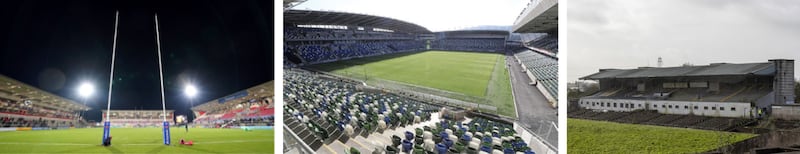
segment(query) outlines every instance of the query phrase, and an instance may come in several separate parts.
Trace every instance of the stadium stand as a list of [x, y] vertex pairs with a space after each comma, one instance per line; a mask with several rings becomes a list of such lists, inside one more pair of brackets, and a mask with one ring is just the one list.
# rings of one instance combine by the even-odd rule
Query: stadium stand
[[554, 53], [558, 53], [558, 39], [557, 35], [545, 35], [545, 36], [526, 42], [526, 45], [529, 46], [537, 48], [546, 50]]
[[[426, 41], [417, 38], [417, 34], [430, 34], [430, 31], [418, 25], [394, 19], [376, 16], [350, 13], [323, 11], [301, 10], [287, 10], [284, 14], [284, 37], [284, 53], [291, 66], [299, 66], [343, 60], [354, 58], [380, 55], [393, 53], [423, 51], [426, 47]], [[338, 23], [346, 26], [328, 25], [332, 21], [345, 20], [349, 23]]]
[[[322, 146], [332, 146], [331, 148], [346, 151], [365, 151], [392, 153], [459, 152], [475, 153], [479, 151], [488, 152], [519, 152], [532, 153], [523, 139], [519, 138], [513, 130], [511, 124], [479, 117], [468, 118], [463, 121], [440, 119], [441, 107], [413, 99], [399, 96], [378, 90], [361, 87], [356, 83], [343, 79], [318, 74], [298, 69], [286, 69], [284, 77], [285, 118], [284, 122], [300, 140], [314, 150], [324, 153]], [[338, 147], [334, 142], [347, 144], [354, 142], [367, 145], [348, 148], [344, 147]]]
[[506, 47], [506, 41], [510, 35], [508, 31], [488, 30], [459, 30], [457, 31], [452, 31], [436, 32], [435, 35], [436, 35], [435, 39], [430, 42], [431, 49], [440, 50], [472, 51], [489, 52], [503, 52]]
[[[622, 123], [641, 124], [674, 127], [689, 128], [710, 130], [723, 131], [731, 131], [751, 124], [755, 122], [755, 119], [741, 118], [713, 117], [701, 116], [685, 115], [663, 114], [653, 110], [637, 110], [630, 112], [604, 111], [596, 110], [591, 110], [578, 107], [569, 107], [568, 112], [568, 118], [576, 118], [603, 121], [609, 121]], [[577, 106], [577, 103], [572, 103], [576, 106]]]
[[530, 50], [525, 49], [523, 50], [518, 50], [514, 55], [519, 61], [521, 63], [524, 65], [525, 69], [532, 74], [534, 78], [535, 84], [541, 84], [551, 97], [557, 99], [558, 93], [558, 61], [556, 58], [552, 57]]
[[558, 0], [538, 0], [534, 1], [530, 1], [517, 17], [511, 28], [512, 33], [520, 36], [519, 42], [522, 47], [516, 46], [512, 46], [510, 51], [523, 66], [532, 82], [545, 96], [555, 107], [558, 101], [558, 59], [557, 55], [558, 51]]
[[210, 128], [225, 128], [249, 126], [274, 126], [274, 115], [273, 90], [274, 82], [269, 82], [263, 83], [239, 92], [192, 107], [192, 111], [195, 116], [193, 123], [200, 126]]
[[[295, 10], [289, 9], [284, 12], [284, 90], [284, 116], [285, 130], [285, 142], [305, 153], [328, 153], [341, 152], [350, 153], [356, 151], [382, 153], [401, 153], [438, 152], [436, 144], [443, 144], [445, 150], [469, 151], [469, 142], [465, 142], [458, 146], [452, 146], [443, 140], [434, 140], [426, 144], [424, 139], [419, 140], [412, 136], [423, 136], [428, 130], [434, 137], [447, 129], [456, 133], [467, 133], [458, 129], [475, 127], [471, 122], [478, 123], [477, 127], [496, 127], [501, 134], [497, 139], [487, 139], [501, 143], [497, 148], [489, 141], [484, 145], [480, 138], [471, 140], [477, 142], [470, 153], [483, 150], [488, 153], [507, 150], [521, 152], [530, 151], [528, 146], [534, 147], [543, 152], [555, 152], [557, 137], [555, 129], [555, 124], [538, 121], [544, 126], [538, 128], [536, 134], [548, 134], [547, 141], [530, 131], [530, 125], [512, 125], [516, 120], [489, 120], [471, 116], [462, 121], [445, 120], [440, 118], [442, 105], [446, 108], [451, 108], [445, 103], [437, 103], [405, 93], [398, 95], [372, 88], [364, 88], [363, 84], [345, 79], [301, 70], [306, 66], [344, 60], [389, 54], [435, 50], [490, 52], [505, 53], [520, 49], [529, 49], [516, 37], [515, 41], [508, 41], [510, 34], [508, 30], [462, 30], [438, 32], [434, 33], [416, 24], [389, 18], [363, 14], [329, 11]], [[534, 80], [546, 84], [550, 90], [538, 89], [544, 93], [548, 91], [557, 91], [557, 81], [551, 76], [556, 72], [541, 72], [542, 81]], [[516, 133], [510, 133], [505, 129], [523, 131], [524, 141], [533, 140], [537, 142], [521, 142]], [[454, 137], [455, 144], [464, 134], [448, 134]], [[403, 140], [407, 130], [413, 138]], [[556, 92], [550, 92], [546, 97], [555, 98]], [[443, 122], [452, 127], [434, 126]], [[493, 128], [480, 134], [491, 134]], [[467, 125], [463, 127], [451, 125]]]
[[0, 84], [4, 85], [0, 87], [0, 127], [35, 127], [40, 128], [71, 127], [83, 126], [86, 122], [79, 113], [90, 109], [89, 107], [36, 88], [6, 76], [0, 75]]
[[[691, 127], [695, 124], [705, 124], [701, 127], [713, 128], [720, 121], [712, 118], [710, 124], [701, 123], [710, 120], [705, 117], [732, 118], [736, 119], [741, 118], [747, 119], [756, 118], [761, 118], [770, 113], [773, 108], [782, 111], [784, 107], [772, 107], [783, 105], [788, 102], [793, 102], [793, 73], [786, 72], [793, 72], [793, 60], [781, 59], [776, 59], [763, 63], [746, 63], [742, 64], [716, 63], [708, 65], [671, 67], [642, 67], [635, 69], [602, 69], [597, 73], [581, 78], [585, 80], [600, 80], [600, 91], [580, 99], [577, 105], [586, 109], [625, 112], [640, 110], [653, 110], [663, 114], [676, 115], [689, 115], [681, 118], [681, 123], [671, 123], [670, 120], [679, 119], [662, 116], [650, 121], [654, 124], [659, 124]], [[784, 108], [792, 108], [790, 105]]]
[[424, 47], [424, 43], [421, 41], [407, 40], [376, 40], [368, 41], [351, 40], [347, 41], [341, 41], [325, 42], [327, 41], [301, 42], [305, 44], [293, 44], [297, 42], [291, 42], [286, 45], [286, 51], [296, 56], [301, 57], [304, 64], [311, 64], [343, 60], [353, 58], [371, 56], [412, 51], [421, 51]]
[[[164, 120], [164, 116], [166, 116], [167, 121], [171, 123], [175, 123], [174, 118], [173, 110], [168, 110], [164, 111], [160, 110], [111, 110], [110, 112], [107, 110], [102, 110], [102, 121], [106, 121], [106, 114], [111, 114], [107, 117], [112, 121], [111, 125], [112, 127], [127, 128], [144, 128], [148, 127], [153, 128], [160, 128]], [[166, 115], [163, 113], [166, 112]]]
[[[627, 123], [726, 131], [732, 131], [757, 123], [759, 119], [767, 118], [771, 114], [782, 112], [789, 117], [794, 117], [794, 105], [784, 103], [794, 101], [793, 84], [784, 80], [792, 81], [794, 77], [793, 70], [793, 60], [783, 59], [776, 59], [761, 63], [746, 63], [742, 64], [716, 63], [708, 65], [669, 67], [642, 67], [634, 69], [602, 69], [597, 73], [580, 78], [586, 80], [598, 80], [600, 87], [598, 91], [581, 98], [576, 102], [571, 102], [568, 111], [568, 117], [576, 118]], [[777, 120], [783, 117], [775, 116]]]
[[451, 50], [472, 51], [502, 51], [504, 48], [505, 40], [501, 39], [443, 39], [439, 40], [431, 41], [432, 49], [445, 50]]
[[412, 35], [408, 34], [387, 32], [373, 31], [353, 30], [337, 29], [319, 28], [301, 27], [288, 27], [284, 29], [284, 36], [286, 39], [286, 41], [309, 41], [332, 40], [332, 41], [339, 40], [409, 40], [416, 38]]
[[238, 126], [274, 126], [274, 108], [272, 104], [268, 104], [265, 97], [264, 100], [252, 103], [246, 102], [218, 110], [204, 111], [199, 117], [194, 120], [195, 124], [205, 125], [209, 127], [213, 127], [217, 128], [221, 127]]

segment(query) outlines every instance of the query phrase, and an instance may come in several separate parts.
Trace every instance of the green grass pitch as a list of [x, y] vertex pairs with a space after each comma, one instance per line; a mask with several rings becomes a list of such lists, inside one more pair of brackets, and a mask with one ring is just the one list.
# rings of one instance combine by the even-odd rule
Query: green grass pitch
[[[110, 132], [112, 136], [112, 146], [106, 147], [100, 145], [103, 132], [102, 128], [90, 128], [59, 130], [23, 131], [0, 132], [0, 153], [274, 153], [274, 130], [260, 130], [246, 131], [237, 129], [190, 128], [188, 133], [182, 128], [171, 128], [171, 146], [163, 145], [162, 128], [112, 128]], [[194, 141], [194, 146], [186, 146], [178, 144], [181, 138]]]
[[368, 78], [377, 78], [443, 90], [490, 100], [489, 104], [498, 108], [498, 112], [503, 115], [514, 117], [515, 113], [508, 72], [506, 68], [504, 55], [496, 53], [466, 52], [449, 51], [426, 51], [426, 52], [394, 54], [362, 58], [315, 65], [312, 68], [358, 79], [365, 79], [364, 71]]
[[567, 149], [569, 153], [699, 153], [715, 149], [722, 146], [744, 140], [755, 136], [754, 134], [736, 133], [693, 129], [643, 125], [627, 124], [599, 121], [576, 119], [568, 119], [567, 129], [568, 145]]

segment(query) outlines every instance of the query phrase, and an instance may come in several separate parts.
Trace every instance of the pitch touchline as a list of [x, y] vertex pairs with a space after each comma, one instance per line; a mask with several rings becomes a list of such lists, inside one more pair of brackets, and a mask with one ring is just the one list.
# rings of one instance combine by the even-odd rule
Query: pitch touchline
[[93, 144], [87, 144], [69, 143], [24, 143], [6, 142], [0, 142], [0, 144], [13, 145], [62, 145], [66, 146], [83, 145], [95, 145]]
[[[0, 145], [44, 145], [65, 146], [85, 146], [98, 145], [96, 144], [90, 144], [70, 143], [28, 143], [8, 142], [0, 142]], [[217, 144], [232, 143], [251, 142], [266, 141], [270, 141], [268, 140], [265, 139], [261, 140], [239, 140], [223, 141], [209, 142], [195, 143], [198, 144]], [[135, 143], [133, 144], [117, 144], [115, 145], [124, 146], [129, 146], [127, 145], [134, 146], [155, 145], [163, 145], [158, 143], [148, 144]]]

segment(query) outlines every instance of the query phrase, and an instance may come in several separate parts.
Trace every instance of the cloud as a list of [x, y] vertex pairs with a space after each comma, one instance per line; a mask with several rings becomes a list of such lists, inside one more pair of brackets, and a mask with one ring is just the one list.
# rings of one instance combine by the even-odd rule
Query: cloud
[[664, 66], [677, 66], [687, 62], [700, 65], [717, 62], [742, 63], [755, 62], [765, 62], [769, 59], [783, 58], [798, 59], [800, 46], [800, 18], [795, 17], [800, 13], [800, 1], [731, 1], [709, 0], [654, 1], [626, 1], [616, 0], [604, 1], [582, 0], [571, 0], [568, 7], [568, 70], [568, 81], [574, 81], [580, 77], [595, 73], [601, 68], [633, 68], [641, 66], [656, 66], [658, 56], [664, 59]]

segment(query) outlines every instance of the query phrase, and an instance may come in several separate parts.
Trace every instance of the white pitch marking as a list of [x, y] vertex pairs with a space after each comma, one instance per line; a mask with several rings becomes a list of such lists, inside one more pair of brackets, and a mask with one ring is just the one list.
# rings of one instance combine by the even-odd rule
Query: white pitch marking
[[97, 145], [95, 144], [87, 144], [69, 143], [25, 143], [7, 142], [0, 142], [0, 144], [11, 145], [53, 145], [70, 146], [82, 145], [84, 146], [93, 145]]
[[[64, 146], [86, 146], [99, 145], [97, 144], [92, 144], [70, 143], [30, 143], [10, 142], [0, 142], [0, 145], [43, 145]], [[263, 140], [236, 140], [224, 141], [208, 142], [194, 143], [197, 144], [219, 144], [232, 143], [251, 142], [266, 141], [270, 141], [265, 139]], [[116, 146], [140, 146], [159, 145], [163, 145], [159, 143], [133, 143], [131, 144], [113, 144]]]

